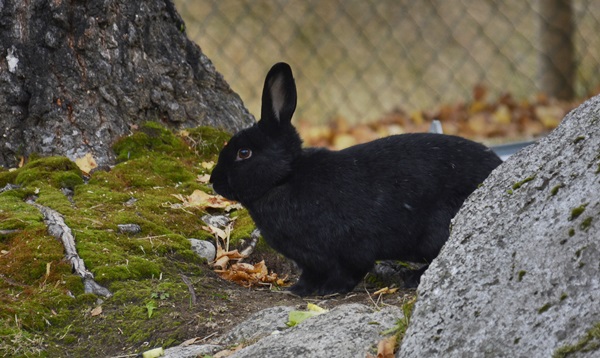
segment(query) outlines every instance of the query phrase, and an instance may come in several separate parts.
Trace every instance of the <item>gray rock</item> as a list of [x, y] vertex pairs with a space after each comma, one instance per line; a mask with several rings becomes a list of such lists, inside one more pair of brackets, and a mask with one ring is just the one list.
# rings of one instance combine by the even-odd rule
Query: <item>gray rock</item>
[[336, 307], [329, 312], [315, 317], [310, 318], [296, 326], [265, 337], [257, 342], [231, 355], [232, 358], [249, 357], [273, 358], [292, 357], [314, 358], [329, 357], [358, 357], [363, 358], [383, 337], [380, 333], [392, 327], [402, 315], [401, 309], [393, 306], [384, 307], [381, 311], [374, 311], [369, 307], [358, 304], [349, 304]]
[[[596, 96], [568, 114], [559, 127], [537, 143], [515, 154], [493, 172], [485, 182], [466, 202], [453, 221], [453, 229], [449, 240], [422, 278], [418, 291], [419, 297], [398, 357], [550, 357], [572, 347], [590, 334], [592, 327], [600, 328], [600, 96]], [[586, 344], [590, 351], [577, 353], [579, 357], [600, 357], [598, 336]]]
[[236, 326], [229, 332], [220, 338], [216, 343], [224, 345], [232, 345], [236, 343], [247, 341], [254, 341], [258, 339], [269, 335], [275, 332], [289, 328], [286, 324], [289, 316], [289, 312], [294, 310], [295, 308], [287, 306], [279, 306], [277, 307], [267, 308], [252, 315], [244, 322]]
[[117, 224], [119, 233], [126, 234], [136, 234], [142, 231], [141, 227], [137, 224]]
[[164, 355], [161, 357], [168, 358], [193, 358], [202, 357], [205, 355], [211, 355], [223, 349], [223, 346], [213, 345], [208, 344], [206, 345], [200, 345], [178, 346], [166, 349], [165, 348]]
[[195, 252], [201, 257], [206, 258], [210, 262], [214, 260], [216, 255], [216, 248], [211, 242], [204, 240], [193, 239], [189, 239], [191, 245], [191, 249]]

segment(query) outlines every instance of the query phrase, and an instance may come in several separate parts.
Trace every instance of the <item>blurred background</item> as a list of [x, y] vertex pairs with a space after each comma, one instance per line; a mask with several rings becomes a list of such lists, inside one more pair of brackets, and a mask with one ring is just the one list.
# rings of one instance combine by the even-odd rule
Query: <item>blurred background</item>
[[298, 88], [298, 107], [295, 120], [308, 143], [342, 147], [384, 135], [426, 129], [432, 118], [440, 118], [445, 132], [476, 138], [531, 138], [541, 135], [555, 127], [566, 112], [586, 98], [600, 92], [600, 1], [594, 0], [420, 0], [175, 0], [177, 9], [184, 19], [188, 36], [197, 43], [256, 117], [260, 112], [260, 98], [264, 77], [272, 64], [281, 61], [291, 63]]

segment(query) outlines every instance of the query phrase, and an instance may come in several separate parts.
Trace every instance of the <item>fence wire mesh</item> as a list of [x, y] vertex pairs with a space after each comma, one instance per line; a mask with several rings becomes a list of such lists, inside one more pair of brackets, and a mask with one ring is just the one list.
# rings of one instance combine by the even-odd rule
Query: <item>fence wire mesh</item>
[[529, 99], [541, 92], [564, 98], [581, 98], [600, 92], [600, 2], [593, 0], [543, 0], [533, 1], [511, 0], [432, 0], [422, 1], [398, 0], [175, 0], [176, 7], [184, 19], [188, 36], [198, 44], [253, 113], [258, 115], [263, 78], [272, 64], [282, 61], [289, 62], [294, 71], [299, 93], [297, 118], [318, 122], [327, 121], [339, 116], [351, 122], [374, 120], [394, 110], [411, 111], [434, 108], [438, 104], [470, 100], [474, 87], [485, 87], [491, 97], [509, 93], [518, 99]]

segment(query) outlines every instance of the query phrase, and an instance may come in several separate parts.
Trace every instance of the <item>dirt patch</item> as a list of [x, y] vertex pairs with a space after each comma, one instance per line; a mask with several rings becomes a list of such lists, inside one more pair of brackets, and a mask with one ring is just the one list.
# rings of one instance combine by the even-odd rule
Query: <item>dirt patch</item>
[[[414, 290], [399, 290], [393, 294], [371, 295], [375, 290], [371, 285], [363, 282], [352, 292], [346, 294], [327, 297], [311, 297], [301, 298], [288, 293], [270, 288], [246, 288], [222, 279], [212, 272], [207, 271], [203, 275], [190, 278], [197, 300], [196, 305], [190, 304], [190, 295], [176, 296], [155, 300], [155, 308], [152, 317], [147, 317], [148, 312], [143, 302], [132, 301], [122, 302], [120, 298], [107, 300], [99, 305], [97, 301], [78, 313], [76, 318], [81, 328], [76, 332], [68, 333], [64, 336], [46, 336], [51, 342], [45, 350], [52, 355], [54, 351], [62, 356], [75, 356], [87, 355], [112, 357], [139, 353], [160, 346], [165, 348], [179, 344], [188, 339], [197, 338], [196, 344], [209, 343], [246, 319], [252, 314], [266, 308], [277, 306], [291, 306], [303, 311], [309, 301], [327, 309], [349, 303], [361, 303], [375, 308], [390, 305], [401, 306], [416, 295]], [[134, 332], [153, 332], [142, 337], [128, 336], [127, 332], [130, 325], [136, 325]], [[90, 310], [99, 306], [103, 307], [103, 313], [93, 317]], [[132, 315], [131, 309], [138, 311], [136, 319], [126, 318]], [[177, 277], [163, 277], [163, 280], [177, 280]]]

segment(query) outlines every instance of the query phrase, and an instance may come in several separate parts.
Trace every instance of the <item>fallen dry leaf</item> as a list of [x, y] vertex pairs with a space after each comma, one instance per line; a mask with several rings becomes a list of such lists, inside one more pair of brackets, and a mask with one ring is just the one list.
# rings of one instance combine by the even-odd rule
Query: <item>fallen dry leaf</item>
[[239, 345], [235, 347], [230, 349], [226, 349], [218, 352], [211, 357], [215, 358], [223, 358], [231, 356], [234, 353], [240, 350], [244, 347], [243, 344], [239, 344]]
[[240, 205], [236, 202], [228, 200], [223, 197], [219, 195], [211, 195], [203, 191], [196, 189], [191, 195], [173, 194], [171, 195], [182, 201], [184, 207], [197, 207], [202, 209], [207, 208], [226, 209], [233, 206]]
[[231, 230], [231, 226], [227, 226], [225, 230], [216, 227], [211, 225], [206, 225], [208, 226], [201, 226], [202, 229], [215, 235], [222, 240], [227, 240], [230, 234]]
[[262, 284], [276, 284], [285, 283], [285, 280], [279, 279], [276, 273], [269, 273], [264, 260], [256, 264], [240, 263], [231, 265], [227, 270], [214, 270], [222, 278], [243, 286], [246, 287], [260, 286]]
[[210, 177], [212, 175], [208, 174], [204, 174], [202, 175], [198, 175], [196, 181], [197, 181], [204, 184], [209, 183]]
[[568, 111], [576, 107], [582, 101], [560, 101], [541, 94], [531, 100], [517, 100], [509, 93], [501, 93], [493, 100], [484, 85], [475, 85], [471, 100], [439, 105], [436, 109], [408, 112], [400, 108], [394, 108], [375, 121], [352, 124], [343, 118], [337, 117], [328, 125], [316, 124], [300, 120], [297, 127], [306, 146], [317, 146], [338, 149], [352, 145], [369, 141], [373, 138], [396, 134], [428, 131], [430, 125], [433, 119], [440, 119], [444, 134], [450, 134], [483, 141], [489, 138], [497, 138], [507, 141], [530, 139], [543, 135], [557, 126]]
[[239, 253], [237, 249], [232, 251], [224, 251], [218, 244], [216, 257], [214, 263], [212, 264], [213, 268], [222, 270], [226, 269], [230, 261], [236, 261], [246, 257]]
[[381, 340], [378, 344], [378, 349], [377, 358], [393, 358], [395, 357], [394, 353], [394, 349], [396, 344], [397, 337], [395, 334], [391, 336]]
[[95, 307], [97, 308], [92, 309], [91, 314], [91, 316], [97, 316], [101, 314], [102, 312], [102, 307], [100, 306]]
[[96, 162], [91, 153], [88, 153], [82, 157], [78, 158], [75, 160], [75, 164], [80, 168], [80, 170], [86, 174], [89, 174], [91, 170], [97, 167], [98, 166]]

